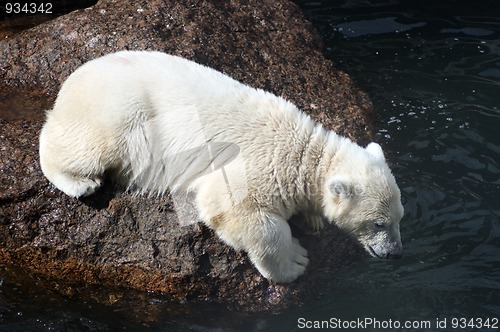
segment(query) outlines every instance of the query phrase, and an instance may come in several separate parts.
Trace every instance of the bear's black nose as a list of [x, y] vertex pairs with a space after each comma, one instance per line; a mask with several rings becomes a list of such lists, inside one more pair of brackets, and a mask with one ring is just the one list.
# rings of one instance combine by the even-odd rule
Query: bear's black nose
[[402, 257], [402, 253], [388, 253], [386, 256], [387, 259], [400, 259]]

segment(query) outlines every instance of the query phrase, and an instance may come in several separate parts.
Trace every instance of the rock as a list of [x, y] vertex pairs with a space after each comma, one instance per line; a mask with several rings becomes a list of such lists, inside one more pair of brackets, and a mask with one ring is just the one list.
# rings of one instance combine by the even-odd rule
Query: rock
[[168, 298], [177, 301], [196, 300], [222, 302], [243, 307], [248, 310], [261, 310], [294, 304], [321, 291], [335, 270], [349, 264], [358, 246], [331, 225], [318, 237], [304, 235], [294, 229], [301, 242], [309, 250], [311, 262], [305, 275], [290, 285], [278, 285], [262, 278], [242, 252], [236, 252], [217, 239], [211, 230], [196, 222], [198, 217], [193, 214], [193, 225], [179, 225], [170, 197], [151, 198], [119, 193], [111, 182], [93, 196], [79, 200], [69, 198], [53, 187], [42, 175], [38, 161], [38, 137], [46, 110], [53, 103], [60, 85], [72, 71], [85, 62], [102, 55], [124, 49], [157, 50], [181, 56], [217, 69], [249, 85], [267, 90], [290, 100], [328, 128], [365, 144], [373, 133], [368, 117], [372, 105], [348, 77], [323, 56], [321, 39], [296, 5], [284, 0], [260, 1], [256, 0], [164, 1], [133, 1], [102, 0], [92, 7], [75, 11], [0, 41], [0, 101], [0, 162], [0, 264], [16, 264], [48, 281], [46, 285], [69, 295], [80, 293], [89, 285], [107, 286], [108, 290], [123, 287], [166, 294]]

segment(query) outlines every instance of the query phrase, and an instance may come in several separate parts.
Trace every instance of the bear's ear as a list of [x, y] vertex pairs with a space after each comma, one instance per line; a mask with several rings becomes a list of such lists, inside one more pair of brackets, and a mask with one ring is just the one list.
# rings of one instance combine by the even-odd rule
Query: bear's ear
[[353, 196], [353, 193], [352, 186], [349, 181], [349, 180], [343, 177], [335, 177], [331, 179], [330, 180], [328, 187], [330, 192], [334, 197], [343, 199], [344, 198], [348, 198]]
[[385, 161], [385, 159], [383, 151], [380, 145], [376, 143], [372, 142], [373, 143], [368, 144], [366, 148], [367, 152], [368, 152], [373, 156], [378, 159]]

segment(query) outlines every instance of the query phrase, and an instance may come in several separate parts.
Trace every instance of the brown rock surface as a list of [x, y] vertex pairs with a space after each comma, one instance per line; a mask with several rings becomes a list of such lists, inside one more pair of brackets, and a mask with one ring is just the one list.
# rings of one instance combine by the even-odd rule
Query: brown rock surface
[[93, 196], [80, 200], [69, 198], [50, 185], [41, 172], [38, 162], [38, 137], [45, 110], [51, 105], [61, 84], [69, 74], [86, 61], [122, 49], [158, 50], [182, 56], [222, 71], [245, 83], [286, 97], [326, 126], [364, 144], [372, 134], [367, 116], [371, 106], [365, 95], [355, 88], [348, 76], [334, 67], [321, 53], [321, 40], [310, 23], [306, 21], [297, 6], [285, 0], [163, 1], [126, 1], [102, 0], [92, 7], [76, 11], [0, 41], [0, 174], [0, 264], [14, 264], [49, 280], [47, 287], [61, 288], [60, 280], [64, 282], [64, 292], [70, 295], [85, 285], [121, 286], [162, 293], [177, 301], [194, 299], [231, 303], [255, 310], [295, 303], [316, 292], [313, 284], [329, 282], [330, 271], [348, 264], [356, 245], [330, 225], [319, 237], [308, 236], [295, 232], [310, 254], [311, 261], [306, 274], [292, 285], [277, 285], [262, 278], [249, 262], [244, 253], [234, 251], [221, 243], [210, 230], [198, 223], [179, 227], [170, 198], [145, 198], [117, 192], [111, 183]]

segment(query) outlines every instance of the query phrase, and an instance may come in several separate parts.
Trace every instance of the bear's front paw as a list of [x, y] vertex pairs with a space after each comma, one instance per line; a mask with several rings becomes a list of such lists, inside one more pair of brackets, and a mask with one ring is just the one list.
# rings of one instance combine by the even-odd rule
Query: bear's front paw
[[288, 251], [284, 253], [276, 253], [272, 257], [268, 257], [260, 263], [256, 262], [256, 266], [263, 276], [273, 281], [280, 283], [288, 283], [293, 281], [304, 273], [309, 260], [307, 257], [307, 250], [300, 245], [297, 239], [293, 238]]
[[316, 235], [320, 233], [324, 226], [324, 224], [322, 216], [314, 214], [308, 214], [304, 216], [307, 223], [311, 231], [306, 233], [311, 233]]
[[302, 218], [298, 217], [299, 218], [294, 218], [290, 221], [304, 233], [308, 235], [319, 235], [324, 226], [323, 218], [319, 215], [315, 214], [311, 214], [305, 213]]

